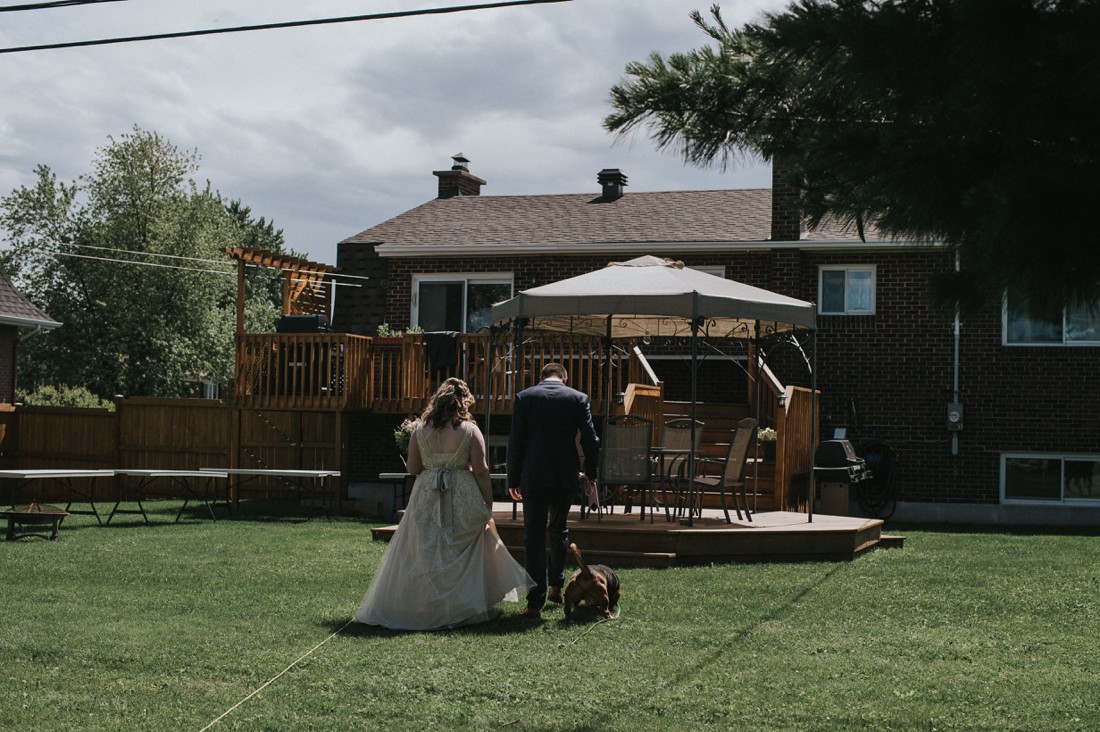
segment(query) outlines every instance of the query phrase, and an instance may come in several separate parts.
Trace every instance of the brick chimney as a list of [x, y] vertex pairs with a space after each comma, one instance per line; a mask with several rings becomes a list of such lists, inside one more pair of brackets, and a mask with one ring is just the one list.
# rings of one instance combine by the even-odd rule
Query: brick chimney
[[439, 177], [438, 190], [438, 198], [448, 198], [458, 196], [480, 196], [480, 188], [488, 182], [469, 173], [468, 167], [469, 161], [461, 152], [451, 157], [454, 162], [450, 170], [438, 171], [433, 171], [433, 175]]
[[771, 241], [798, 241], [801, 237], [801, 189], [781, 160], [777, 155], [772, 161]]
[[598, 181], [602, 187], [602, 198], [607, 201], [613, 201], [623, 196], [623, 189], [627, 184], [627, 176], [622, 173], [620, 169], [603, 169], [598, 174]]

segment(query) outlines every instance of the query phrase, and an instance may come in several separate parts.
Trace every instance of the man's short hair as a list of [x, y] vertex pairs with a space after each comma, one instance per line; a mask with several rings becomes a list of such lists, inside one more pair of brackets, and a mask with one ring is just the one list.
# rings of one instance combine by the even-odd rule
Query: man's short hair
[[552, 377], [558, 378], [564, 381], [567, 379], [568, 374], [564, 366], [558, 363], [548, 363], [541, 369], [541, 379], [546, 379]]

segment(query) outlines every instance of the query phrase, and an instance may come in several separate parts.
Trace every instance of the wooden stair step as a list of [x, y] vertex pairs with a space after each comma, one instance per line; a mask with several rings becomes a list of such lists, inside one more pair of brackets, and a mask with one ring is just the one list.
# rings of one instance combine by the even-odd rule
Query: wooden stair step
[[879, 539], [877, 546], [881, 548], [903, 548], [905, 539], [905, 536], [882, 534]]

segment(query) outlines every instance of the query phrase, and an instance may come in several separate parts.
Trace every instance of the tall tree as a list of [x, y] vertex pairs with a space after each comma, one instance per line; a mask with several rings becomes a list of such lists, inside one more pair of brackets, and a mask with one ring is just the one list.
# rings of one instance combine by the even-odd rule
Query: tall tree
[[[147, 396], [177, 396], [186, 393], [186, 382], [197, 377], [223, 383], [231, 377], [234, 359], [235, 271], [223, 249], [259, 237], [269, 244], [282, 246], [282, 235], [262, 220], [254, 221], [248, 208], [226, 203], [208, 183], [201, 187], [190, 177], [198, 171], [198, 154], [182, 152], [161, 136], [137, 128], [96, 152], [91, 172], [70, 185], [58, 181], [47, 166], [38, 166], [35, 186], [18, 188], [0, 201], [0, 229], [6, 230], [9, 247], [0, 261], [34, 302], [63, 324], [61, 328], [25, 341], [20, 353], [20, 372], [23, 383], [82, 386], [105, 398], [117, 393]], [[268, 300], [257, 312], [279, 307]]]
[[708, 20], [697, 11], [691, 17], [714, 44], [664, 58], [657, 54], [626, 66], [627, 78], [611, 89], [612, 111], [604, 127], [620, 134], [647, 127], [659, 147], [678, 149], [690, 164], [726, 166], [748, 150], [782, 162], [795, 183], [803, 187], [805, 213], [812, 226], [826, 217], [873, 226], [895, 238], [943, 243], [957, 251], [959, 266], [934, 282], [939, 302], [968, 312], [1000, 297], [1006, 288], [1030, 301], [1034, 312], [1047, 314], [1100, 300], [1100, 247], [1096, 247], [1092, 212], [1100, 193], [1100, 4], [1087, 0], [797, 0], [784, 11], [739, 29], [727, 27], [715, 5]]

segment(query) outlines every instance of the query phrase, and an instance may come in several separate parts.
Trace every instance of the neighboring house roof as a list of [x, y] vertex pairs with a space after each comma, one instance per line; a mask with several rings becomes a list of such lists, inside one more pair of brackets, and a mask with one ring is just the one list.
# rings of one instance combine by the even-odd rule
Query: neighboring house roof
[[[512, 252], [528, 248], [545, 253], [578, 250], [653, 250], [666, 253], [677, 248], [706, 248], [744, 242], [772, 248], [776, 244], [770, 241], [772, 194], [771, 188], [627, 193], [613, 200], [590, 194], [500, 196], [471, 195], [436, 198], [347, 239], [343, 243], [373, 244], [380, 255], [425, 256], [443, 245], [451, 252], [491, 253], [498, 248]], [[828, 223], [815, 231], [803, 233], [802, 242], [859, 241], [854, 229]]]
[[50, 329], [58, 327], [62, 324], [55, 321], [45, 314], [18, 291], [7, 274], [0, 272], [0, 325], [7, 325], [25, 329]]

